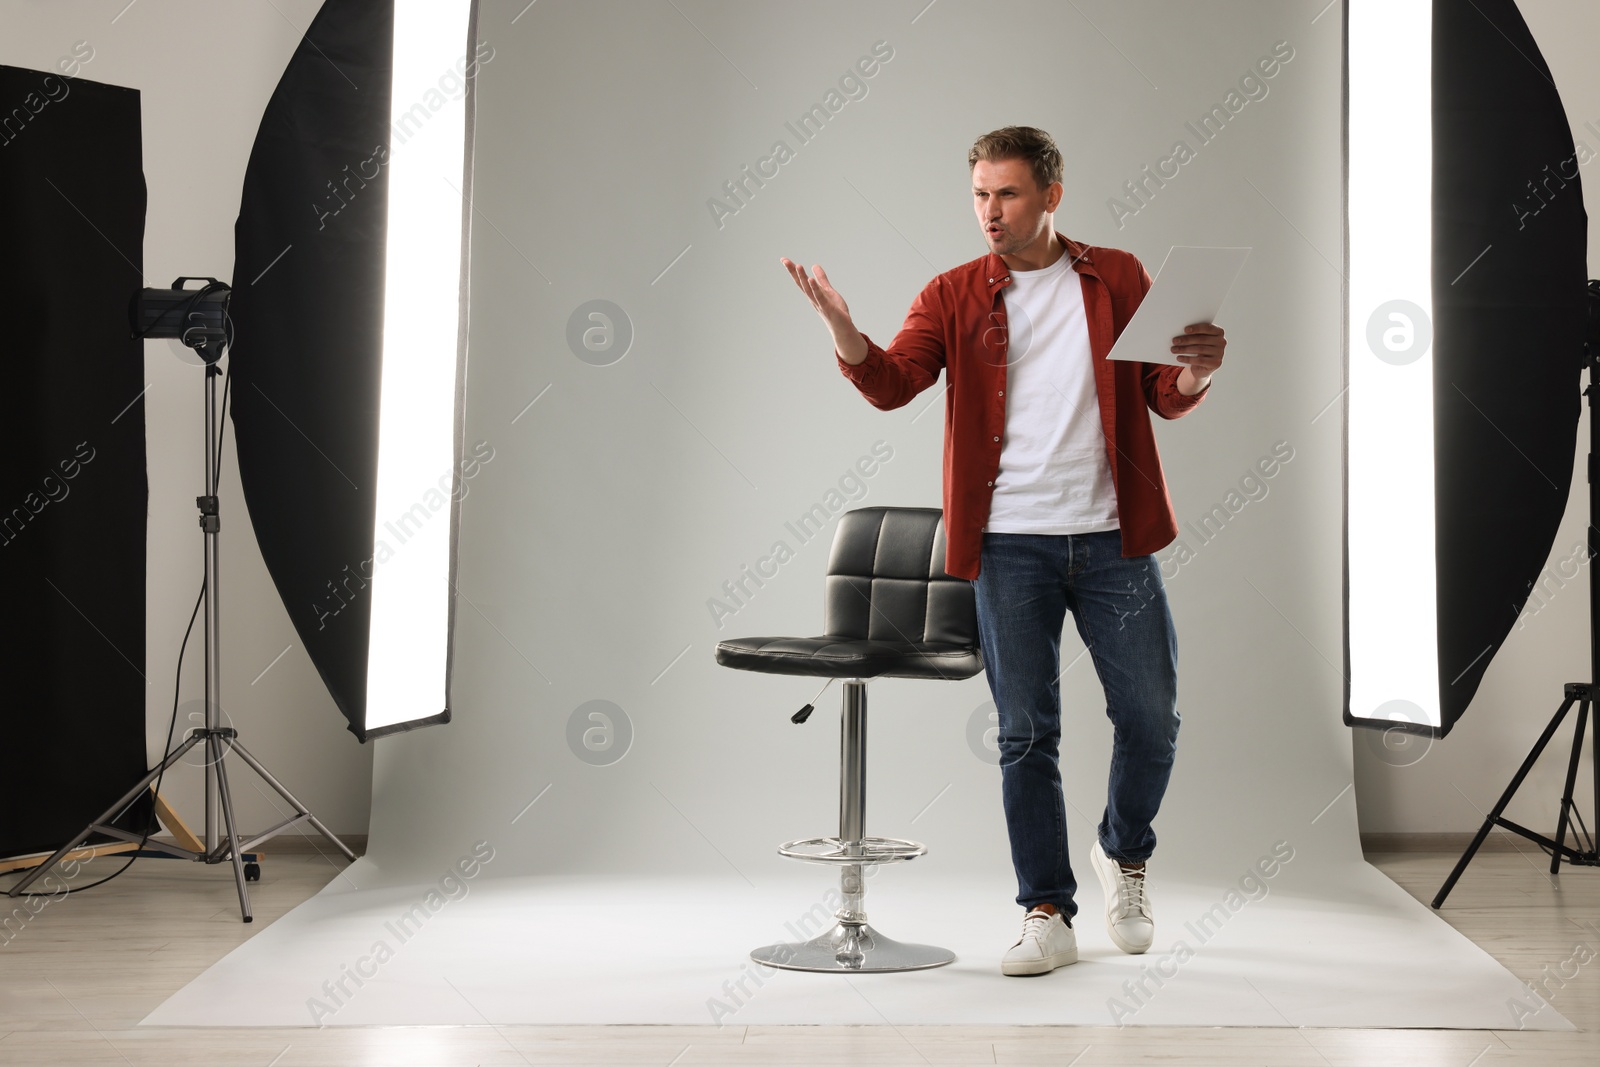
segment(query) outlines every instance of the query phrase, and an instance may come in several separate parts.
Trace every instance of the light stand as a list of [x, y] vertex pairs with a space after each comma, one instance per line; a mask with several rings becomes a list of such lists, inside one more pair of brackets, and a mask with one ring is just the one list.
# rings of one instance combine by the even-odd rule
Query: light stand
[[[220, 725], [220, 612], [218, 539], [220, 524], [217, 495], [217, 451], [216, 392], [217, 364], [227, 343], [225, 327], [189, 327], [173, 334], [205, 359], [205, 494], [196, 498], [204, 541], [204, 634], [205, 726], [191, 731], [185, 740], [115, 803], [8, 891], [14, 898], [93, 834], [102, 834], [177, 857], [213, 864], [231, 862], [244, 923], [253, 921], [243, 854], [304, 821], [352, 861], [356, 856], [305, 807], [241, 744], [234, 728]], [[131, 834], [111, 824], [166, 770], [202, 741], [205, 746], [204, 828], [201, 849], [189, 849]], [[237, 832], [225, 760], [234, 753], [294, 808], [296, 814], [256, 836], [244, 838]], [[193, 292], [183, 306], [185, 317], [199, 319], [189, 312], [214, 287], [227, 288], [211, 278], [212, 287]], [[173, 288], [179, 290], [184, 279], [180, 277]], [[218, 811], [225, 834], [219, 832]]]
[[[1594, 491], [1600, 447], [1600, 422], [1597, 418], [1596, 398], [1600, 391], [1600, 338], [1596, 337], [1597, 310], [1600, 306], [1600, 280], [1588, 282], [1590, 336], [1583, 345], [1590, 382], [1584, 390], [1590, 410], [1590, 447], [1587, 462], [1589, 497], [1587, 544], [1589, 575], [1589, 628], [1591, 655], [1591, 681], [1565, 683], [1563, 701], [1430, 905], [1438, 909], [1494, 826], [1499, 825], [1540, 845], [1551, 854], [1550, 874], [1557, 875], [1563, 858], [1575, 866], [1600, 866], [1600, 851], [1572, 800], [1586, 731], [1589, 727], [1594, 765], [1593, 810], [1600, 814], [1600, 721], [1591, 728], [1589, 722], [1600, 677], [1600, 576], [1596, 572], [1595, 556], [1600, 552], [1600, 503]], [[1503, 817], [1502, 813], [1576, 701], [1579, 706], [1566, 778], [1558, 816], [1557, 837], [1553, 840]], [[1564, 844], [1570, 815], [1574, 824], [1574, 844], [1582, 840], [1586, 846], [1580, 850]]]

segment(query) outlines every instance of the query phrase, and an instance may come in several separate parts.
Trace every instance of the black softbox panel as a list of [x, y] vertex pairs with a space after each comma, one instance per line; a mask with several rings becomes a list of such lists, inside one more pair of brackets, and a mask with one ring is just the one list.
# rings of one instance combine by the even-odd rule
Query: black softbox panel
[[363, 741], [370, 597], [372, 567], [382, 323], [393, 11], [384, 0], [327, 0], [308, 29], [267, 105], [247, 168], [237, 223], [233, 298], [232, 410], [243, 493], [263, 558], [303, 644], [353, 733]]
[[[1552, 76], [1513, 0], [1447, 1], [1433, 4], [1433, 195], [1434, 411], [1438, 662], [1442, 737], [1461, 717], [1546, 563], [1569, 496], [1581, 400], [1586, 302], [1587, 219], [1569, 123]], [[1407, 196], [1407, 176], [1396, 175], [1395, 196]], [[1406, 551], [1406, 530], [1395, 530], [1395, 551]]]
[[[0, 729], [6, 758], [0, 807], [0, 857], [53, 850], [99, 815], [146, 773], [145, 619], [147, 502], [143, 343], [131, 337], [126, 308], [141, 286], [146, 189], [142, 169], [140, 97], [136, 90], [0, 65], [0, 221], [0, 290], [6, 296], [5, 387], [0, 396], [0, 595], [6, 622], [0, 644]], [[147, 793], [117, 825], [136, 834], [153, 827]]]

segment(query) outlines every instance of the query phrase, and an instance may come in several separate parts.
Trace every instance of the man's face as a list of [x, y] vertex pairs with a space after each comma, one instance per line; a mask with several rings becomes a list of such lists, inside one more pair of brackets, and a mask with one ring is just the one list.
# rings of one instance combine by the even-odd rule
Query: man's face
[[974, 207], [981, 228], [992, 252], [1001, 255], [1013, 254], [1026, 247], [1044, 231], [1062, 193], [1061, 183], [1053, 183], [1044, 189], [1039, 188], [1030, 165], [1022, 159], [1003, 159], [994, 161], [980, 160], [972, 167]]

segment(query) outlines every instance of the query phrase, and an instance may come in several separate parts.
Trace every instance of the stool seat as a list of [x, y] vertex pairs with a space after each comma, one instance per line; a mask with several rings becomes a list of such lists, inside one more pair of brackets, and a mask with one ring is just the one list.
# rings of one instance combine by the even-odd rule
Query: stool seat
[[777, 674], [842, 678], [870, 678], [885, 677], [962, 680], [982, 671], [981, 655], [973, 644], [873, 639], [823, 635], [814, 637], [745, 637], [726, 640], [717, 645], [715, 655], [717, 664], [736, 669]]

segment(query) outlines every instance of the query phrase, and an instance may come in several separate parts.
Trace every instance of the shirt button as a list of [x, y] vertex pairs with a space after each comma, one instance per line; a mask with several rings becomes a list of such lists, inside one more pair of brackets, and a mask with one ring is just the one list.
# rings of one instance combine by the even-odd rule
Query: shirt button
[[988, 481], [987, 485], [992, 487], [994, 483], [992, 482], [994, 481]]
[[996, 436], [992, 439], [996, 442], [1000, 441], [1000, 437]]
[[1004, 391], [1000, 390], [998, 393], [999, 396], [1004, 396]]

